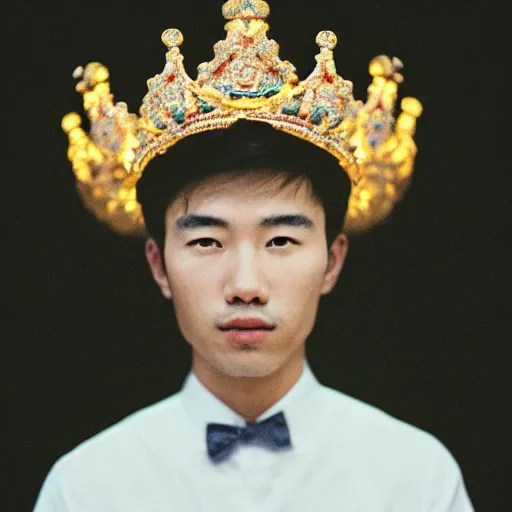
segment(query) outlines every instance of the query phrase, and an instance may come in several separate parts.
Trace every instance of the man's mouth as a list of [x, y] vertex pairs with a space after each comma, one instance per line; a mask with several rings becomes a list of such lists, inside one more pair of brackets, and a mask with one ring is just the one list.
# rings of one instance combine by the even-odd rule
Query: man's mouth
[[241, 330], [271, 330], [275, 328], [275, 326], [258, 317], [249, 317], [243, 318], [239, 317], [231, 320], [218, 327], [222, 330], [228, 330], [232, 329]]
[[238, 327], [220, 328], [223, 334], [229, 342], [238, 345], [249, 345], [263, 343], [271, 331], [275, 330], [275, 327], [270, 327], [261, 326], [257, 327]]
[[274, 327], [266, 327], [260, 326], [262, 327], [255, 327], [251, 328], [245, 327], [238, 327], [222, 328], [218, 328], [222, 331], [271, 331], [275, 329]]

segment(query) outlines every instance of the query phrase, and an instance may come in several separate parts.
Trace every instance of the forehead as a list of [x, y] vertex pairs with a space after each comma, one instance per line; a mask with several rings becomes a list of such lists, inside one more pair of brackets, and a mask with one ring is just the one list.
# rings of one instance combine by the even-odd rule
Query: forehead
[[273, 213], [291, 213], [296, 212], [305, 213], [317, 217], [323, 215], [323, 209], [320, 203], [313, 197], [311, 183], [306, 179], [285, 184], [286, 175], [280, 175], [275, 172], [258, 170], [253, 172], [249, 171], [240, 174], [232, 173], [225, 173], [210, 177], [184, 190], [170, 205], [167, 216], [173, 218], [190, 213], [214, 213], [218, 215], [232, 215], [258, 218], [263, 215]]

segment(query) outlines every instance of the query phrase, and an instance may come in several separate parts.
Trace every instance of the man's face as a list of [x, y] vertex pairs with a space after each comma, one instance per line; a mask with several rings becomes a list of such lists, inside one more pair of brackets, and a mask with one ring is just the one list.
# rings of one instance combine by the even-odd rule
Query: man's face
[[[190, 195], [187, 210], [182, 198], [173, 202], [166, 214], [166, 237], [163, 255], [166, 270], [155, 268], [159, 260], [148, 256], [153, 273], [165, 296], [173, 300], [177, 321], [183, 335], [193, 348], [193, 364], [196, 371], [201, 366], [231, 377], [264, 377], [295, 363], [302, 364], [305, 341], [313, 328], [320, 296], [329, 293], [336, 281], [342, 266], [347, 246], [345, 235], [339, 235], [328, 254], [325, 235], [325, 220], [323, 207], [309, 197], [308, 186], [304, 183], [298, 191], [296, 184], [277, 192], [256, 174], [246, 176], [216, 176], [201, 183]], [[268, 328], [249, 332], [246, 325], [230, 330], [225, 324], [250, 319], [262, 320]]]

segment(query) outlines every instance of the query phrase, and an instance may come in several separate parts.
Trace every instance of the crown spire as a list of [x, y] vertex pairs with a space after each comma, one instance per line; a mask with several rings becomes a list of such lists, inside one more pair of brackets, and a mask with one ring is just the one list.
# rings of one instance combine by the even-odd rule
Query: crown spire
[[269, 4], [262, 0], [229, 0], [223, 5], [222, 12], [224, 17], [229, 20], [240, 19], [244, 20], [257, 19], [263, 20], [267, 18], [270, 12]]
[[[267, 38], [268, 25], [265, 20], [270, 10], [268, 4], [261, 0], [230, 0], [223, 5], [223, 15], [228, 21], [225, 26], [227, 34], [225, 40], [217, 42], [214, 47], [215, 57], [211, 62], [203, 63], [198, 66], [197, 84], [212, 96], [206, 99], [213, 101], [222, 99], [235, 100], [263, 100], [279, 94], [284, 95], [298, 80], [295, 67], [289, 61], [282, 61], [279, 57], [279, 45], [274, 41]], [[252, 102], [253, 107], [257, 104]]]

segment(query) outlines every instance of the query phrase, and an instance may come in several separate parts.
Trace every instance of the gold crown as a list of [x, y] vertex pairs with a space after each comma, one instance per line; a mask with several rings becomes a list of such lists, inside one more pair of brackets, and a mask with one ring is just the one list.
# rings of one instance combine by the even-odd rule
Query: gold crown
[[141, 205], [137, 202], [135, 185], [149, 161], [186, 137], [204, 131], [228, 128], [240, 118], [263, 122], [321, 147], [336, 157], [353, 183], [345, 220], [345, 232], [361, 231], [383, 220], [402, 196], [410, 181], [417, 149], [413, 139], [417, 119], [421, 114], [422, 106], [415, 98], [403, 98], [401, 115], [394, 121], [393, 112], [397, 96], [397, 85], [403, 81], [400, 59], [378, 56], [371, 61], [369, 71], [373, 78], [366, 103], [353, 99], [352, 83], [337, 75], [333, 54], [338, 39], [331, 31], [321, 31], [315, 40], [320, 49], [315, 70], [303, 81], [299, 81], [292, 63], [279, 59], [277, 42], [267, 39], [269, 6], [263, 0], [228, 0], [223, 7], [227, 37], [214, 45], [215, 59], [199, 66], [197, 80], [193, 81], [185, 72], [180, 48], [184, 38], [178, 29], [167, 29], [161, 38], [168, 49], [164, 71], [148, 81], [148, 92], [143, 101], [139, 116], [129, 113], [125, 102], [114, 103], [110, 89], [108, 68], [98, 63], [90, 63], [84, 68], [78, 67], [73, 76], [81, 79], [76, 88], [83, 96], [84, 106], [90, 121], [90, 134], [83, 131], [79, 114], [71, 113], [64, 117], [62, 127], [69, 137], [68, 156], [73, 165], [79, 193], [86, 206], [103, 222], [122, 234], [141, 234], [145, 233]]

